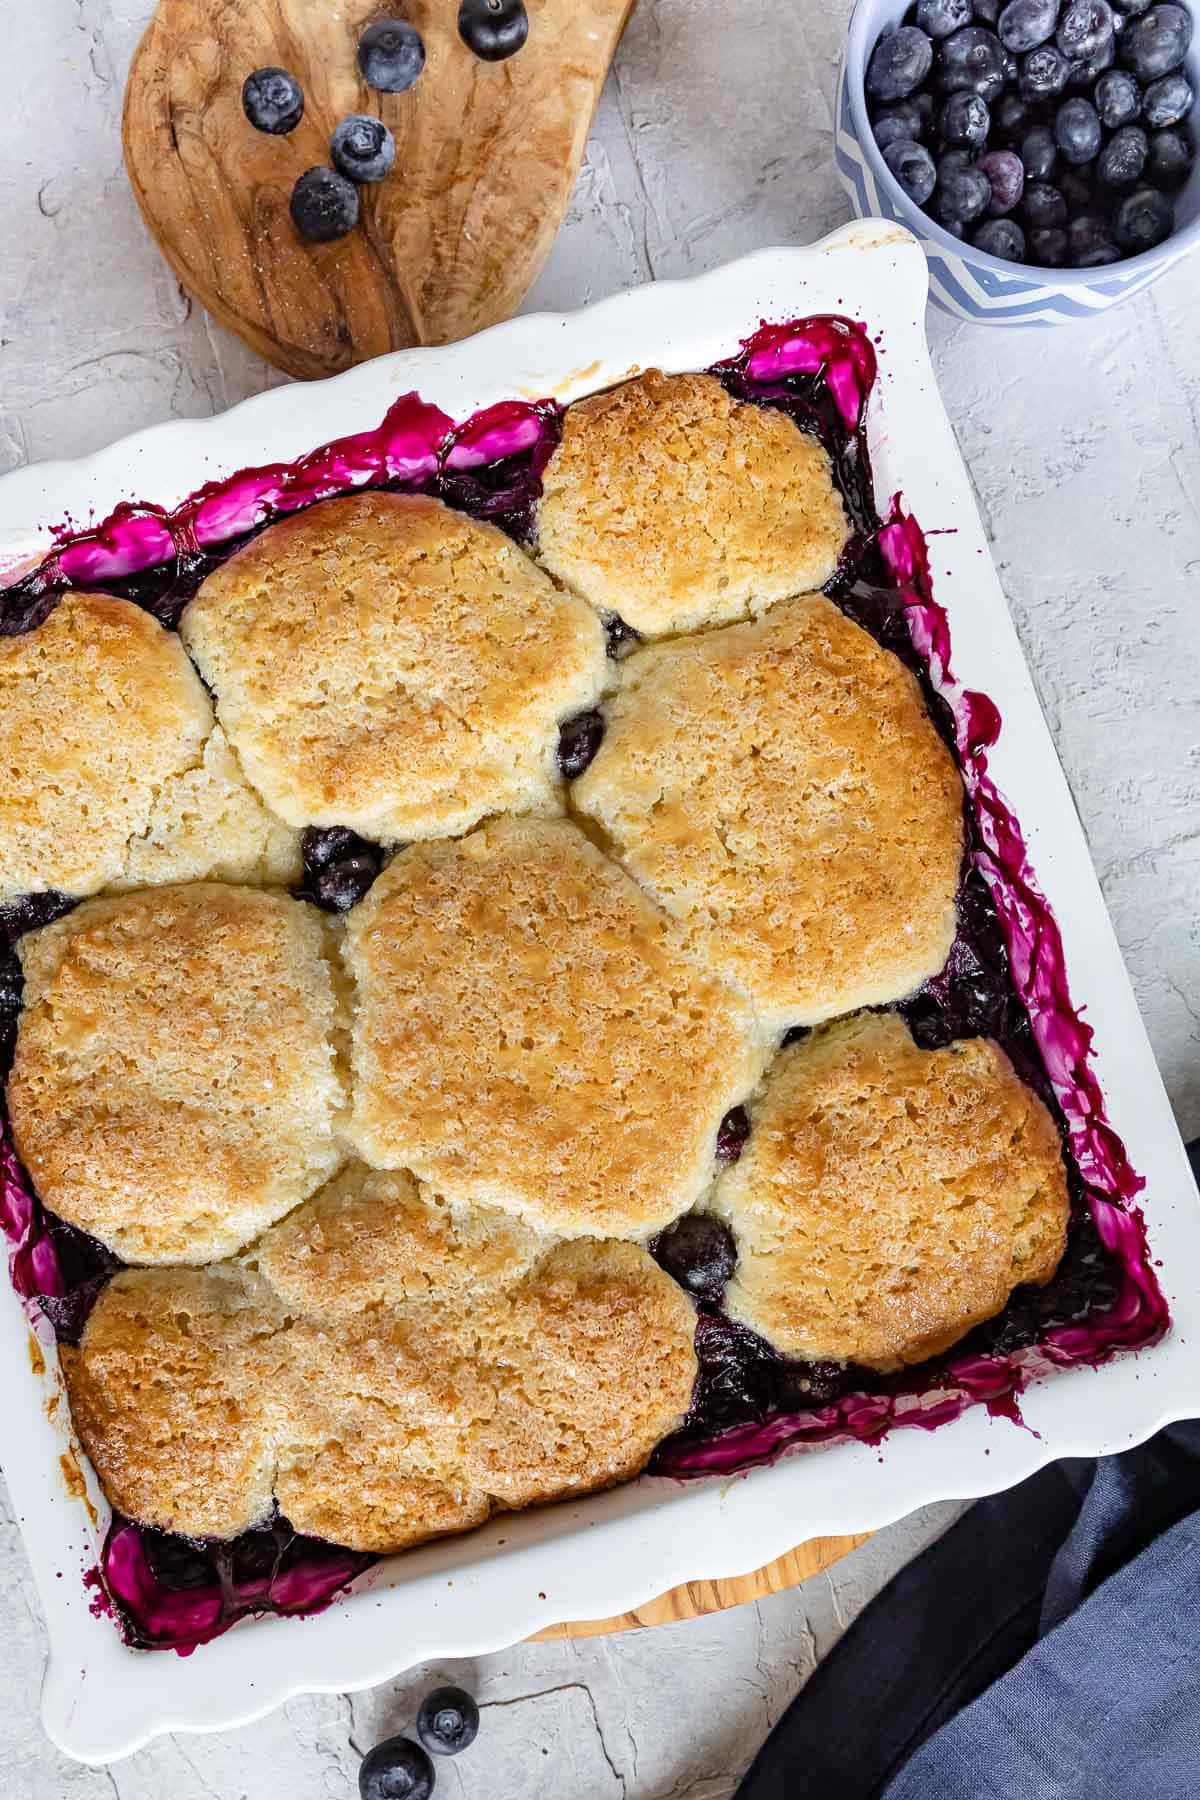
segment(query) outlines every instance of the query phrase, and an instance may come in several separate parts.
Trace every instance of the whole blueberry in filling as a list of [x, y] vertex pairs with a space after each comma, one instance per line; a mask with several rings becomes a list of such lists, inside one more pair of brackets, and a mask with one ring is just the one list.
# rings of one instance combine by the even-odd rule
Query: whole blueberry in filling
[[384, 851], [346, 827], [307, 828], [302, 835], [301, 848], [305, 874], [300, 893], [329, 912], [347, 912], [361, 900], [382, 868]]
[[572, 780], [583, 774], [595, 756], [604, 734], [605, 724], [603, 715], [598, 709], [589, 709], [563, 722], [559, 732], [558, 761], [563, 777]]
[[716, 1152], [718, 1162], [731, 1163], [738, 1159], [750, 1135], [750, 1120], [745, 1108], [737, 1105], [725, 1115], [718, 1130]]
[[680, 1285], [699, 1298], [717, 1304], [736, 1266], [736, 1247], [730, 1228], [718, 1219], [708, 1214], [688, 1213], [661, 1233], [652, 1251], [657, 1261]]

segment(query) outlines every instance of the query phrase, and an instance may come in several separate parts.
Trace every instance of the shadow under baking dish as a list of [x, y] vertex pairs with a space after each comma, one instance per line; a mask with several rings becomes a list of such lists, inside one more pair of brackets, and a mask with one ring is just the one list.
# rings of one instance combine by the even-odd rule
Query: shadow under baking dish
[[[1090, 1060], [1091, 1032], [1071, 1003], [1059, 930], [1030, 870], [1020, 827], [989, 779], [987, 753], [1002, 725], [994, 704], [954, 680], [946, 615], [935, 600], [925, 537], [896, 495], [881, 517], [874, 495], [864, 423], [877, 368], [867, 328], [830, 315], [762, 327], [713, 372], [740, 399], [781, 410], [825, 445], [853, 530], [828, 596], [916, 674], [931, 716], [963, 775], [966, 846], [958, 899], [958, 930], [945, 970], [897, 1007], [918, 1043], [930, 1050], [962, 1037], [991, 1036], [1050, 1109], [1061, 1132], [1073, 1206], [1066, 1254], [1048, 1287], [1017, 1289], [1002, 1312], [938, 1358], [890, 1377], [850, 1365], [791, 1361], [725, 1315], [717, 1292], [698, 1301], [696, 1345], [701, 1371], [686, 1423], [657, 1449], [651, 1467], [678, 1478], [737, 1471], [770, 1460], [791, 1445], [852, 1437], [871, 1444], [902, 1424], [932, 1429], [979, 1403], [1019, 1421], [1019, 1392], [1039, 1370], [1101, 1361], [1120, 1349], [1144, 1347], [1162, 1335], [1169, 1321], [1134, 1200], [1142, 1185], [1108, 1119]], [[31, 574], [0, 593], [0, 636], [34, 629], [68, 587], [101, 586], [144, 607], [171, 629], [206, 575], [270, 522], [322, 499], [368, 487], [429, 493], [528, 542], [543, 470], [561, 434], [562, 409], [552, 403], [500, 402], [459, 425], [412, 393], [395, 402], [379, 429], [327, 444], [294, 463], [247, 470], [198, 490], [170, 512], [139, 501], [122, 504], [99, 528], [61, 532], [56, 550]], [[224, 1545], [169, 1536], [115, 1515], [104, 1545], [95, 1605], [112, 1605], [130, 1644], [189, 1651], [253, 1611], [308, 1612], [324, 1604], [375, 1559], [296, 1534], [282, 1518]], [[77, 1342], [94, 1299], [120, 1262], [42, 1207], [0, 1121], [0, 1226], [10, 1239], [13, 1286], [50, 1318], [61, 1340]], [[73, 905], [64, 895], [38, 895], [0, 910], [0, 1077], [7, 1072], [20, 1004], [16, 938]], [[610, 652], [619, 655], [638, 635], [617, 618], [607, 620]]]

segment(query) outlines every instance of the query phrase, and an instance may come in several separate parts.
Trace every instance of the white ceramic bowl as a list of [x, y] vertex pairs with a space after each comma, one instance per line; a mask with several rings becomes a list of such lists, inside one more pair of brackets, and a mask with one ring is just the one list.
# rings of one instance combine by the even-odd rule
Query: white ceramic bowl
[[703, 368], [732, 353], [759, 322], [834, 311], [867, 321], [886, 352], [867, 424], [879, 497], [902, 490], [908, 507], [936, 537], [936, 592], [949, 617], [959, 678], [992, 695], [1005, 719], [990, 770], [1023, 823], [1034, 868], [1060, 922], [1075, 999], [1086, 1005], [1111, 1118], [1148, 1183], [1144, 1207], [1177, 1330], [1154, 1350], [1042, 1380], [1022, 1400], [1028, 1431], [976, 1409], [935, 1432], [897, 1431], [878, 1449], [850, 1443], [796, 1455], [743, 1476], [686, 1483], [646, 1478], [606, 1494], [512, 1517], [382, 1563], [318, 1617], [250, 1619], [188, 1657], [125, 1648], [110, 1618], [93, 1616], [81, 1574], [96, 1564], [108, 1511], [87, 1464], [88, 1504], [63, 1479], [69, 1432], [52, 1334], [37, 1324], [44, 1374], [30, 1364], [30, 1321], [14, 1292], [0, 1291], [0, 1357], [8, 1374], [1, 1456], [45, 1611], [51, 1648], [43, 1701], [46, 1730], [66, 1753], [88, 1762], [112, 1761], [166, 1730], [205, 1730], [247, 1722], [299, 1691], [336, 1691], [372, 1685], [423, 1659], [486, 1653], [562, 1619], [609, 1616], [687, 1579], [726, 1577], [753, 1569], [809, 1536], [872, 1530], [935, 1498], [984, 1494], [1015, 1483], [1055, 1457], [1120, 1450], [1195, 1409], [1200, 1383], [1200, 1204], [1094, 876], [1083, 836], [999, 588], [954, 438], [937, 394], [923, 334], [926, 264], [916, 240], [893, 224], [866, 220], [806, 249], [766, 250], [692, 282], [650, 285], [572, 315], [523, 317], [453, 347], [395, 354], [323, 384], [272, 391], [211, 422], [167, 424], [78, 463], [35, 466], [0, 480], [0, 567], [18, 565], [48, 549], [54, 520], [102, 518], [124, 497], [172, 504], [206, 480], [251, 465], [290, 460], [329, 439], [375, 426], [394, 397], [413, 388], [457, 419], [505, 397], [575, 399], [651, 364], [675, 371]]

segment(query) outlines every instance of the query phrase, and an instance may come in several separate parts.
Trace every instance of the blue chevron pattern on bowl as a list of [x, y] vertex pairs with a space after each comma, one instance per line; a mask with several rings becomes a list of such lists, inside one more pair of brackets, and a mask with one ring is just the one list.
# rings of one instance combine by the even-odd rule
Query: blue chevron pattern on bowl
[[[882, 217], [905, 225], [921, 241], [929, 263], [931, 300], [942, 312], [973, 322], [1014, 326], [1049, 326], [1091, 317], [1143, 289], [1200, 243], [1200, 162], [1176, 202], [1178, 225], [1175, 234], [1156, 249], [1097, 270], [1036, 269], [992, 256], [954, 238], [904, 194], [880, 156], [868, 118], [863, 83], [867, 59], [881, 31], [898, 23], [905, 9], [904, 0], [859, 0], [852, 17], [838, 82], [836, 103], [835, 158], [839, 175], [857, 217]], [[1196, 66], [1189, 67], [1194, 86], [1200, 87]], [[1198, 33], [1189, 64], [1197, 63]]]

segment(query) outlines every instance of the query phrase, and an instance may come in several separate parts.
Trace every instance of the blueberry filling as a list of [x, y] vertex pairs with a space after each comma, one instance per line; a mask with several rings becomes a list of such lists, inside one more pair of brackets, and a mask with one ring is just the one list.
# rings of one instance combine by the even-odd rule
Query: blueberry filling
[[728, 1226], [711, 1215], [690, 1212], [666, 1228], [651, 1244], [651, 1251], [658, 1263], [682, 1286], [698, 1298], [719, 1306], [725, 1285], [733, 1275], [737, 1259], [734, 1237]]
[[557, 757], [560, 770], [565, 779], [572, 780], [583, 774], [596, 755], [604, 734], [605, 724], [603, 714], [597, 709], [589, 709], [566, 720], [560, 725]]
[[730, 1164], [738, 1160], [750, 1135], [751, 1125], [746, 1108], [740, 1105], [729, 1110], [723, 1118], [718, 1129], [716, 1144], [716, 1156], [719, 1163]]
[[619, 661], [636, 649], [643, 641], [641, 634], [627, 623], [617, 613], [607, 614], [604, 619], [607, 653], [610, 658]]
[[354, 907], [364, 896], [383, 866], [384, 854], [379, 846], [364, 839], [347, 827], [307, 828], [301, 836], [301, 850], [304, 872], [302, 883], [296, 891], [297, 897], [309, 899], [328, 912], [343, 913]]

